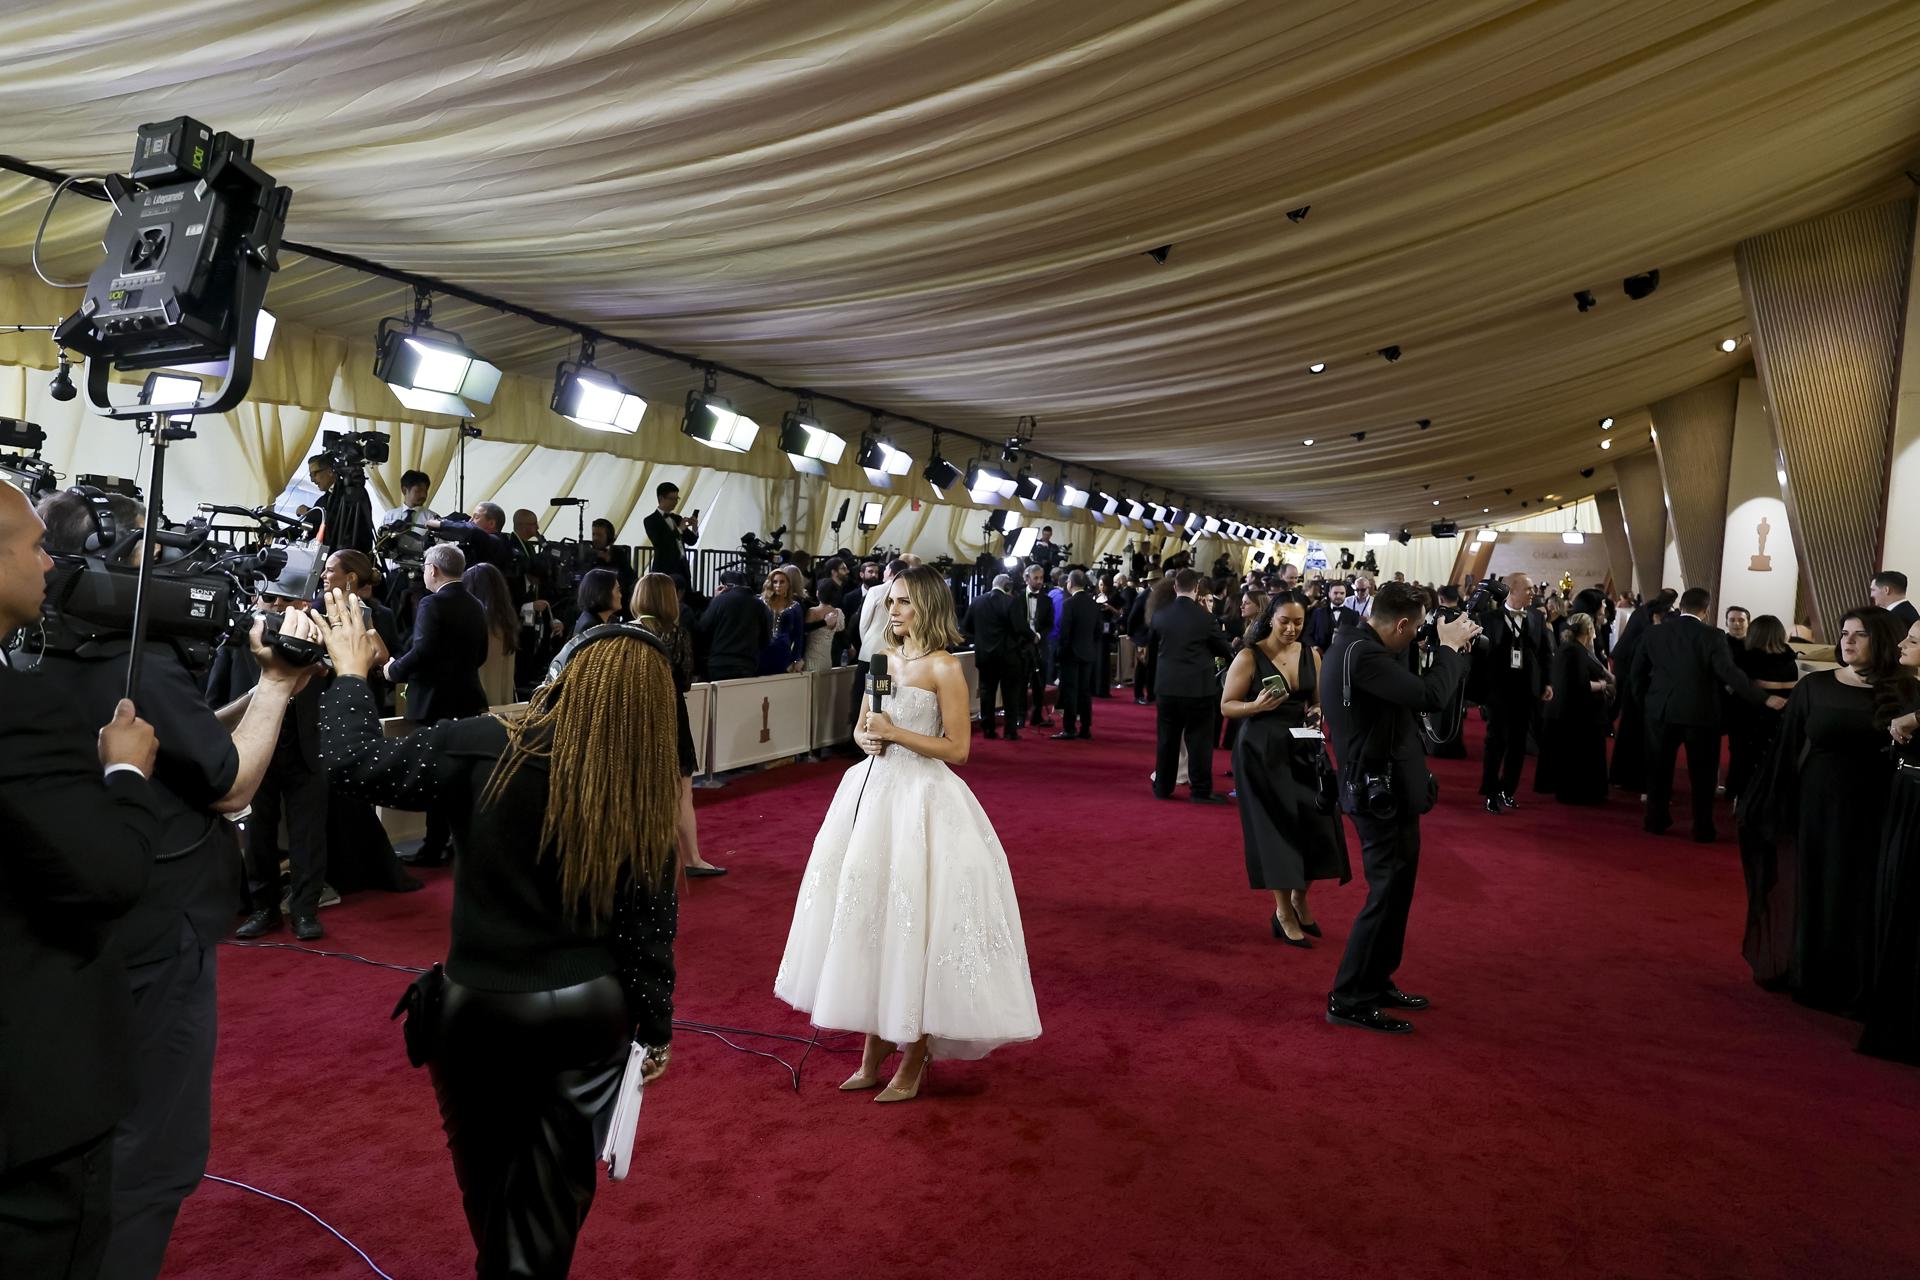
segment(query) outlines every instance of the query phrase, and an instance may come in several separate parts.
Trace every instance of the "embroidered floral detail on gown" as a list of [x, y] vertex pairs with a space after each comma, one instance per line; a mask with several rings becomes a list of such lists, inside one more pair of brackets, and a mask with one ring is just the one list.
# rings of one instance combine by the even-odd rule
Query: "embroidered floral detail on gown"
[[[824, 1028], [869, 1032], [900, 1045], [928, 1035], [932, 1057], [947, 1059], [979, 1059], [1004, 1044], [1034, 1039], [1041, 1033], [1016, 895], [1005, 853], [980, 803], [951, 768], [894, 744], [847, 772], [820, 828], [800, 887], [790, 933], [775, 984], [775, 995]], [[938, 700], [932, 691], [903, 685], [885, 704], [895, 725], [912, 732], [937, 736], [942, 731]]]

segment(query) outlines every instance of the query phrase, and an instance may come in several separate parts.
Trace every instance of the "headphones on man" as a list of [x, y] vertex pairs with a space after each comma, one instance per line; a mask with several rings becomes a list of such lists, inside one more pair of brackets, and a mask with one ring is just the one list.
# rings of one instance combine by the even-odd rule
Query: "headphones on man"
[[85, 499], [93, 532], [89, 534], [82, 547], [82, 552], [91, 554], [104, 553], [118, 541], [119, 530], [108, 495], [98, 488], [90, 485], [74, 485], [67, 490], [68, 494]]
[[550, 683], [560, 678], [565, 668], [580, 650], [589, 645], [605, 640], [626, 637], [638, 639], [649, 645], [671, 661], [671, 656], [662, 640], [637, 623], [603, 623], [586, 629], [570, 639], [554, 657], [548, 669], [546, 680]]

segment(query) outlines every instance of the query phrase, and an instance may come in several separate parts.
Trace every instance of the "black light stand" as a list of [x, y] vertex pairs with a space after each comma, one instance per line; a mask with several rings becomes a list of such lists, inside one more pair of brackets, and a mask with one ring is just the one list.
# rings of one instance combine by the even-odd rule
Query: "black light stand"
[[135, 420], [136, 432], [152, 436], [152, 468], [147, 496], [140, 562], [137, 567], [136, 592], [131, 628], [131, 644], [125, 691], [126, 698], [134, 699], [147, 643], [146, 626], [150, 603], [148, 589], [152, 566], [158, 557], [155, 551], [163, 496], [166, 457], [170, 443], [175, 440], [197, 438], [191, 427], [192, 415], [159, 414], [146, 414]]
[[456, 506], [463, 515], [470, 515], [464, 500], [465, 451], [467, 438], [480, 438], [482, 433], [479, 428], [463, 421], [456, 428], [459, 433], [457, 447], [457, 473]]

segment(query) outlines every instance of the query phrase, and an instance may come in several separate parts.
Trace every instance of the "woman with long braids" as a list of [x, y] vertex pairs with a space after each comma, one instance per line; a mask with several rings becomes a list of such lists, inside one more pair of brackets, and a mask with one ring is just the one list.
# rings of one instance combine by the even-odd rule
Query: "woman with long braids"
[[815, 840], [775, 983], [775, 996], [811, 1016], [816, 1026], [867, 1033], [861, 1068], [840, 1087], [847, 1092], [879, 1088], [883, 1063], [898, 1049], [903, 1061], [876, 1101], [890, 1103], [917, 1097], [931, 1058], [980, 1059], [1000, 1045], [1037, 1038], [1040, 1028], [1019, 911], [1005, 853], [980, 803], [948, 766], [966, 763], [970, 744], [969, 696], [964, 671], [948, 649], [961, 640], [952, 595], [940, 572], [922, 565], [897, 576], [886, 589], [891, 690], [879, 712], [865, 706], [854, 739], [869, 758], [847, 771]]
[[323, 622], [294, 624], [321, 632], [336, 674], [323, 699], [323, 753], [333, 784], [390, 807], [414, 809], [445, 802], [460, 841], [443, 1003], [429, 1025], [429, 1067], [482, 1276], [564, 1277], [595, 1190], [597, 1156], [632, 1041], [648, 1046], [646, 1079], [665, 1071], [671, 1034], [678, 766], [676, 692], [669, 660], [657, 641], [637, 627], [612, 626], [577, 648], [563, 668], [535, 690], [522, 717], [511, 722], [488, 715], [444, 722], [405, 738], [384, 740], [366, 684], [376, 640], [347, 596], [334, 590]]

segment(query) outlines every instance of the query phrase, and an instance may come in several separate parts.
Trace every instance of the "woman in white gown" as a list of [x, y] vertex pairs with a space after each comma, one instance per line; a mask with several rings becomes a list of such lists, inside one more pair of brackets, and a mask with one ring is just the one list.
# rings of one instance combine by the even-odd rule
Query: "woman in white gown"
[[867, 1032], [861, 1069], [840, 1087], [849, 1091], [877, 1087], [886, 1057], [901, 1049], [903, 1061], [877, 1102], [905, 1101], [917, 1095], [929, 1058], [979, 1059], [1002, 1044], [1035, 1039], [1040, 1027], [1016, 897], [1005, 853], [982, 807], [948, 766], [965, 763], [970, 748], [969, 697], [963, 668], [947, 649], [960, 640], [950, 588], [936, 571], [922, 566], [900, 575], [888, 587], [891, 680], [881, 713], [864, 710], [855, 740], [868, 757], [845, 775], [815, 840], [775, 985], [776, 995], [823, 1027]]

